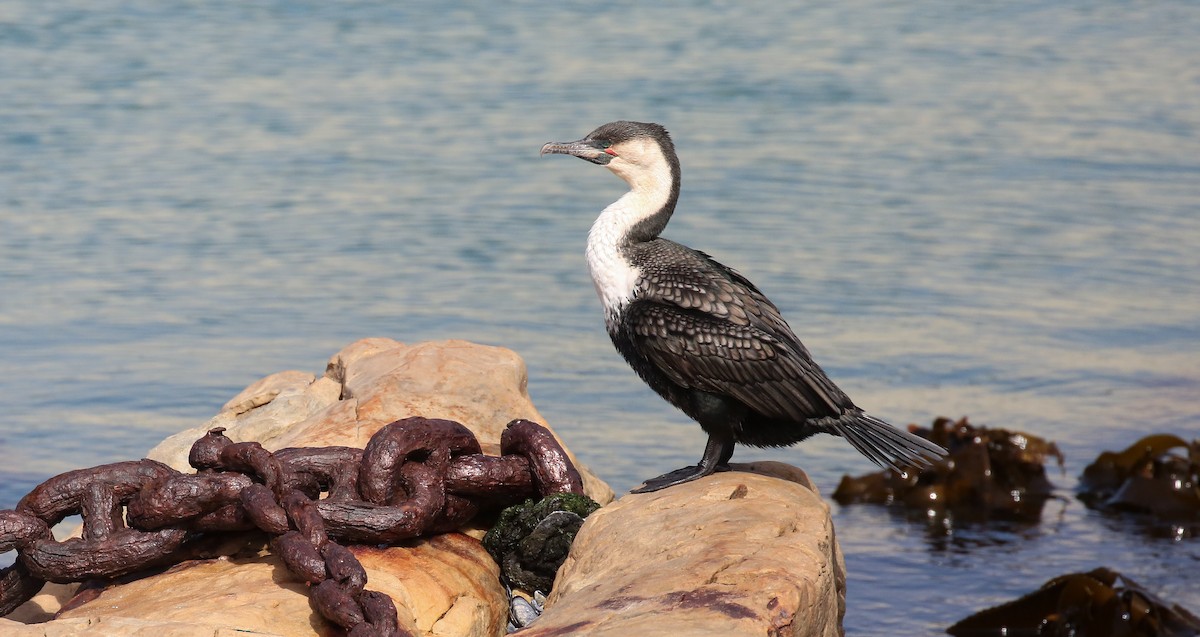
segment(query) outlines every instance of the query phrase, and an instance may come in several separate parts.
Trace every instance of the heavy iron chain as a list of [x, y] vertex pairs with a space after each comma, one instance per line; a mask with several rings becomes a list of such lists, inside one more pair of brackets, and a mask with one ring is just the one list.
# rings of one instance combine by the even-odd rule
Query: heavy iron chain
[[[17, 551], [16, 563], [0, 571], [0, 616], [6, 615], [38, 593], [47, 581], [62, 583], [115, 578], [189, 559], [188, 546], [216, 532], [262, 530], [271, 536], [270, 548], [292, 572], [309, 584], [312, 607], [353, 637], [398, 637], [411, 634], [399, 626], [395, 605], [387, 595], [365, 589], [367, 573], [352, 552], [337, 541], [376, 545], [456, 530], [481, 510], [557, 493], [583, 493], [581, 477], [555, 438], [544, 427], [522, 418], [509, 423], [501, 437], [501, 456], [485, 456], [471, 431], [455, 421], [414, 417], [387, 424], [361, 449], [346, 447], [290, 448], [268, 453], [258, 442], [233, 442], [217, 427], [193, 445], [188, 459], [196, 474], [184, 474], [154, 460], [120, 462], [64, 473], [37, 486], [11, 510], [0, 510], [0, 554]], [[82, 516], [82, 537], [57, 541], [49, 529], [72, 514]]]

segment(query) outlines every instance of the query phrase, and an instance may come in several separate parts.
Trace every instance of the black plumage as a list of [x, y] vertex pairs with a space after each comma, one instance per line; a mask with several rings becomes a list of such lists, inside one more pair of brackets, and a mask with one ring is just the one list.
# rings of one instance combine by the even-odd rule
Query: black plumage
[[657, 490], [727, 468], [735, 443], [766, 447], [790, 445], [822, 432], [841, 436], [872, 461], [901, 472], [904, 466], [921, 466], [946, 453], [940, 447], [864, 413], [828, 378], [787, 324], [778, 309], [749, 280], [701, 252], [659, 237], [676, 206], [680, 184], [680, 168], [669, 134], [658, 124], [616, 122], [604, 125], [577, 142], [545, 144], [541, 153], [570, 154], [608, 167], [628, 182], [632, 190], [601, 213], [589, 236], [588, 255], [592, 275], [606, 308], [606, 326], [616, 348], [650, 387], [701, 425], [710, 438], [700, 463], [647, 481], [637, 492]]

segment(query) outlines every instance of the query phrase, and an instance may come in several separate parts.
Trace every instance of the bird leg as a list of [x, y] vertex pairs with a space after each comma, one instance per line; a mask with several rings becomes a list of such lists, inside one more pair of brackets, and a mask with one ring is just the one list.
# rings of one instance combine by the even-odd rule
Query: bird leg
[[734, 451], [734, 443], [732, 439], [722, 438], [710, 434], [707, 444], [699, 464], [684, 467], [645, 481], [639, 488], [633, 489], [630, 493], [646, 493], [655, 491], [694, 480], [711, 474], [718, 471], [726, 471], [730, 469], [728, 462]]

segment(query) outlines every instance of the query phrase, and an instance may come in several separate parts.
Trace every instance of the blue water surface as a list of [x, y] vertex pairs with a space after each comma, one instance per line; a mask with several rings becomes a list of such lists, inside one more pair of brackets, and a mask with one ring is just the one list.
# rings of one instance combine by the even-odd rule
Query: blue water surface
[[[1200, 5], [1190, 2], [714, 2], [610, 3], [154, 2], [8, 0], [0, 11], [0, 508], [10, 508], [31, 486], [60, 471], [140, 456], [167, 434], [202, 423], [250, 381], [284, 368], [320, 371], [329, 355], [362, 336], [386, 336], [407, 342], [457, 337], [512, 348], [527, 361], [534, 403], [583, 460], [618, 490], [697, 459], [704, 441], [701, 431], [643, 387], [611, 349], [582, 256], [584, 237], [595, 214], [623, 191], [615, 176], [576, 159], [537, 157], [544, 141], [576, 139], [607, 120], [660, 121], [673, 132], [683, 163], [683, 195], [667, 236], [704, 250], [748, 275], [778, 304], [824, 367], [865, 409], [899, 424], [967, 414], [977, 423], [1025, 430], [1057, 441], [1068, 459], [1041, 524], [938, 529], [880, 508], [833, 506], [849, 573], [847, 632], [853, 635], [935, 634], [972, 611], [1016, 596], [1063, 572], [1111, 565], [1175, 602], [1200, 612], [1200, 543], [1157, 537], [1089, 512], [1070, 496], [1079, 472], [1100, 450], [1122, 448], [1147, 432], [1200, 436]], [[739, 451], [735, 459], [773, 458], [803, 466], [827, 494], [843, 473], [862, 474], [873, 467], [840, 440], [825, 437], [788, 450]]]

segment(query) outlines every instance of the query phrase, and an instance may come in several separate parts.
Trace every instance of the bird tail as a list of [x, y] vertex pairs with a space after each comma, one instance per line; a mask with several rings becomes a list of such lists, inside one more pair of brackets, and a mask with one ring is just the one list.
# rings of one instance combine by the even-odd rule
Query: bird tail
[[948, 452], [938, 445], [908, 432], [900, 430], [883, 421], [860, 412], [853, 415], [848, 414], [831, 426], [832, 431], [847, 440], [853, 447], [880, 467], [889, 468], [899, 473], [904, 473], [904, 466], [920, 469], [933, 466], [934, 462], [946, 456]]

